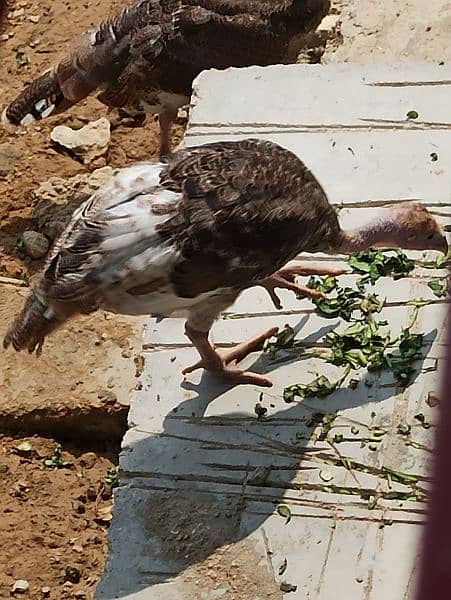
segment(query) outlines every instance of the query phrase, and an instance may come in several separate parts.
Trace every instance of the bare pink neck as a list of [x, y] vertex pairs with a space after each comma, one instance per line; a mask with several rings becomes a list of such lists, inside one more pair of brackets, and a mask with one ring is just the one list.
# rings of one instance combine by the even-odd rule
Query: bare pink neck
[[369, 223], [357, 228], [343, 231], [340, 242], [336, 250], [339, 253], [345, 253], [345, 254], [358, 252], [373, 247], [398, 247], [399, 226], [393, 216], [392, 212], [388, 209], [382, 209]]

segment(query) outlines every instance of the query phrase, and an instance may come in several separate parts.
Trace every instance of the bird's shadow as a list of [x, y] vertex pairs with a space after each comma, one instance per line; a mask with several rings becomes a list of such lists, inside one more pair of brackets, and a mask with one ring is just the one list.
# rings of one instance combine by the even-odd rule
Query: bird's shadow
[[[333, 413], [368, 403], [382, 402], [400, 392], [393, 382], [386, 384], [375, 374], [366, 374], [359, 386], [361, 393], [342, 387], [326, 398], [313, 398], [289, 404], [275, 398], [267, 420], [260, 420], [249, 410], [259, 398], [260, 389], [243, 386], [236, 388], [240, 393], [230, 396], [231, 388], [204, 372], [198, 384], [186, 382], [174, 385], [160, 376], [141, 392], [130, 415], [132, 429], [126, 437], [122, 457], [123, 483], [116, 493], [115, 515], [110, 532], [110, 551], [104, 576], [97, 589], [96, 600], [107, 600], [124, 597], [130, 594], [148, 590], [194, 568], [226, 545], [240, 543], [263, 525], [288, 490], [294, 490], [293, 481], [300, 470], [313, 468], [308, 460], [308, 443], [316, 425], [307, 419], [316, 413]], [[285, 353], [282, 360], [271, 360], [261, 354], [249, 368], [257, 372], [270, 373], [279, 367], [300, 360], [302, 356]], [[415, 362], [415, 374], [409, 385], [414, 384], [437, 333], [434, 329], [427, 334], [424, 356]], [[226, 405], [228, 396], [238, 400], [247, 410], [229, 412]], [[151, 408], [173, 406], [153, 419]], [[323, 329], [310, 336], [310, 344], [324, 336]], [[264, 391], [265, 405], [271, 404], [272, 396]], [[295, 329], [300, 332], [305, 322], [301, 321]], [[248, 510], [255, 502], [259, 510]], [[177, 404], [180, 394], [187, 399]], [[146, 426], [144, 414], [150, 417]], [[141, 424], [133, 429], [134, 421]]]

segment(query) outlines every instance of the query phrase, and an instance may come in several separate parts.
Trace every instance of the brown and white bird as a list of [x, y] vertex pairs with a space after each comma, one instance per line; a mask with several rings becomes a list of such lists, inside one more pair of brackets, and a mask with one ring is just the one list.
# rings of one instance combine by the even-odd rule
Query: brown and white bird
[[4, 338], [3, 346], [40, 353], [45, 336], [74, 314], [91, 312], [99, 308], [132, 315], [181, 316], [186, 318], [186, 333], [200, 354], [201, 360], [183, 373], [203, 367], [233, 382], [270, 386], [271, 382], [264, 376], [239, 370], [235, 362], [260, 346], [275, 330], [270, 330], [220, 357], [209, 340], [209, 331], [216, 318], [247, 288], [260, 285], [268, 290], [275, 304], [279, 304], [275, 289], [284, 288], [306, 295], [315, 295], [295, 283], [296, 275], [329, 272], [290, 261], [301, 252], [349, 253], [373, 246], [396, 247], [447, 251], [447, 242], [438, 224], [426, 209], [415, 203], [401, 203], [382, 208], [367, 225], [352, 231], [343, 231], [322, 187], [300, 159], [288, 150], [268, 141], [248, 139], [236, 142], [221, 142], [180, 150], [171, 156], [168, 163], [147, 162], [117, 171], [111, 182], [96, 192], [76, 210], [71, 221], [52, 249], [43, 271], [32, 284], [33, 290], [23, 310]]
[[101, 24], [98, 29], [87, 33], [69, 54], [55, 66], [30, 83], [4, 110], [2, 118], [6, 125], [26, 124], [64, 111], [99, 89], [98, 99], [109, 107], [124, 108], [131, 114], [158, 113], [160, 118], [161, 140], [161, 155], [169, 154], [170, 125], [176, 117], [178, 108], [188, 102], [194, 78], [204, 69], [248, 66], [295, 62], [297, 42], [304, 32], [315, 29], [329, 9], [329, 0], [185, 0], [182, 5], [180, 0], [141, 0]]

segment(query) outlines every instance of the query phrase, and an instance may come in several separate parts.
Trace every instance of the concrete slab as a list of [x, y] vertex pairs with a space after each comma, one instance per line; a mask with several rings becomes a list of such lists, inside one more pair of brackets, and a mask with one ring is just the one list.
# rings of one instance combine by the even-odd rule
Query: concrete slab
[[[421, 309], [415, 329], [425, 337], [412, 384], [402, 391], [390, 373], [358, 373], [363, 380], [356, 389], [342, 388], [330, 396], [286, 405], [282, 396], [285, 385], [310, 382], [317, 372], [334, 377], [339, 369], [305, 353], [319, 346], [326, 331], [341, 330], [348, 324], [318, 316], [310, 302], [283, 293], [284, 311], [276, 311], [263, 290], [247, 290], [215, 326], [212, 334], [218, 346], [228, 347], [268, 326], [289, 324], [295, 328], [298, 348], [280, 353], [275, 360], [256, 354], [246, 361], [257, 371], [271, 374], [275, 387], [264, 391], [251, 387], [229, 388], [208, 375], [197, 372], [184, 382], [179, 372], [197, 356], [183, 335], [182, 321], [149, 319], [143, 341], [145, 361], [140, 390], [133, 399], [121, 459], [121, 485], [117, 492], [106, 572], [95, 593], [97, 600], [126, 599], [254, 600], [290, 598], [306, 600], [412, 598], [415, 572], [434, 429], [434, 410], [431, 406], [445, 350], [443, 331], [445, 303], [434, 296], [427, 285], [428, 279], [445, 273], [420, 266], [431, 257], [415, 252], [419, 265], [409, 277], [396, 282], [382, 278], [373, 289], [387, 300], [381, 315], [395, 332], [408, 324], [413, 308], [404, 304], [411, 298], [426, 298], [432, 303]], [[354, 222], [373, 206], [412, 197], [428, 205], [444, 223], [451, 215], [451, 169], [445, 158], [450, 152], [448, 105], [451, 100], [451, 68], [421, 65], [359, 67], [347, 65], [270, 67], [204, 73], [197, 79], [186, 145], [215, 140], [257, 136], [275, 140], [298, 153], [320, 179], [334, 203], [345, 206], [339, 218]], [[332, 434], [343, 434], [341, 443], [323, 437], [316, 413], [334, 415]], [[258, 420], [253, 409], [257, 401], [268, 407], [268, 419]], [[387, 468], [415, 476], [416, 484], [392, 477]], [[368, 443], [375, 426], [385, 429], [381, 441]], [[399, 423], [412, 424], [409, 439], [397, 433]], [[280, 503], [290, 507], [291, 520], [277, 513]], [[431, 425], [427, 430], [414, 416], [422, 411]], [[340, 262], [340, 258], [311, 256], [307, 259]], [[407, 111], [417, 110], [419, 119], [406, 121]], [[341, 282], [353, 285], [355, 276], [345, 276]], [[438, 161], [431, 161], [430, 152], [438, 153]]]

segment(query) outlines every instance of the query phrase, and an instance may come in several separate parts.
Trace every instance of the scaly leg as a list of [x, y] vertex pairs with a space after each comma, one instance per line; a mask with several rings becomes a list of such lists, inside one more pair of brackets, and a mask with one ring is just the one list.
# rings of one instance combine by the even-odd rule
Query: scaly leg
[[201, 360], [185, 369], [181, 372], [185, 375], [200, 368], [204, 368], [233, 383], [240, 384], [251, 384], [266, 387], [271, 387], [272, 383], [269, 379], [261, 375], [241, 370], [236, 366], [238, 362], [254, 351], [261, 349], [265, 340], [277, 333], [278, 328], [274, 327], [251, 339], [235, 347], [221, 356], [216, 351], [209, 339], [209, 332], [198, 331], [186, 324], [185, 329], [186, 334], [201, 356]]
[[267, 290], [276, 309], [281, 309], [282, 305], [280, 300], [275, 291], [276, 287], [290, 290], [300, 296], [307, 297], [315, 299], [325, 297], [322, 293], [304, 286], [299, 285], [295, 283], [296, 277], [300, 275], [329, 275], [336, 276], [345, 273], [346, 269], [313, 266], [308, 263], [304, 263], [297, 261], [291, 261], [271, 276], [265, 279], [259, 284]]

